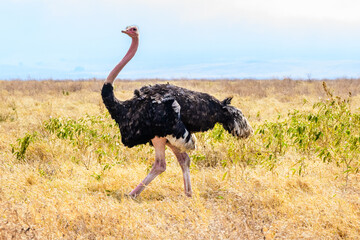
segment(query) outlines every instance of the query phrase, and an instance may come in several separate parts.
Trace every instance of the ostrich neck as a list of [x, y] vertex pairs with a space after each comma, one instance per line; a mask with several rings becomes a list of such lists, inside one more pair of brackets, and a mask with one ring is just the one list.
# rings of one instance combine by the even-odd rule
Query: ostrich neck
[[105, 81], [105, 84], [109, 84], [107, 83], [114, 84], [112, 83], [116, 80], [115, 79], [123, 68], [134, 56], [137, 50], [139, 42], [139, 38], [135, 37], [137, 38], [132, 38], [132, 42], [130, 47], [128, 51], [124, 57], [115, 67], [110, 73]]

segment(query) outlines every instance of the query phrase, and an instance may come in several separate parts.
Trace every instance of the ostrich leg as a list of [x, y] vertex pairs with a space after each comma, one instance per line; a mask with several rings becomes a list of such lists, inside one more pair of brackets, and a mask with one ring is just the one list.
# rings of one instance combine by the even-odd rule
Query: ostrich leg
[[190, 178], [190, 168], [189, 170], [190, 164], [190, 159], [187, 153], [185, 152], [180, 152], [180, 150], [176, 147], [172, 145], [169, 143], [166, 144], [171, 148], [179, 163], [181, 167], [183, 173], [184, 185], [185, 195], [189, 197], [193, 196], [192, 195], [191, 183]]
[[135, 189], [131, 191], [129, 195], [133, 197], [137, 197], [153, 179], [166, 170], [165, 152], [166, 138], [162, 138], [156, 137], [155, 138], [151, 140], [153, 145], [155, 149], [155, 162], [150, 172], [145, 178]]

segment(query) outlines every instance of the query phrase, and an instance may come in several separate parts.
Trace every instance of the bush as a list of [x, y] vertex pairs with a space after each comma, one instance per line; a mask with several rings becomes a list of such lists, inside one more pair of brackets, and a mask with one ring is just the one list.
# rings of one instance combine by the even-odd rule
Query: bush
[[348, 175], [350, 173], [357, 173], [359, 170], [359, 161], [360, 153], [359, 149], [360, 139], [359, 131], [360, 127], [360, 115], [351, 112], [350, 108], [351, 92], [346, 100], [332, 94], [324, 81], [323, 86], [327, 99], [321, 100], [313, 105], [313, 112], [308, 112], [296, 110], [289, 113], [287, 119], [280, 121], [271, 123], [267, 122], [259, 126], [255, 132], [263, 143], [263, 148], [269, 150], [267, 154], [268, 158], [267, 164], [273, 167], [279, 155], [284, 154], [284, 151], [290, 147], [299, 152], [304, 156], [299, 162], [301, 165], [298, 172], [301, 173], [305, 157], [314, 154], [321, 160], [325, 162], [330, 162], [335, 161], [337, 165], [342, 167], [344, 172]]

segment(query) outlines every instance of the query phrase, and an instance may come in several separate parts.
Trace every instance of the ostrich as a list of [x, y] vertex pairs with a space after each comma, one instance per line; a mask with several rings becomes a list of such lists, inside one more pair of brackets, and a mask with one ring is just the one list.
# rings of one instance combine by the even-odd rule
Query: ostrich
[[220, 123], [230, 133], [239, 138], [246, 138], [252, 133], [252, 129], [247, 120], [240, 110], [230, 105], [231, 97], [220, 101], [206, 93], [196, 92], [169, 84], [158, 84], [151, 86], [146, 86], [134, 91], [134, 95], [130, 100], [122, 101], [118, 100], [114, 95], [113, 88], [113, 83], [118, 74], [123, 68], [133, 57], [137, 50], [139, 42], [139, 32], [137, 26], [129, 26], [122, 32], [131, 37], [132, 41], [130, 48], [124, 57], [115, 67], [110, 73], [105, 81], [101, 92], [103, 101], [111, 116], [116, 122], [120, 129], [122, 143], [126, 146], [131, 148], [136, 145], [143, 144], [150, 142], [155, 149], [155, 161], [149, 173], [142, 182], [131, 191], [129, 195], [134, 198], [138, 196], [152, 180], [166, 170], [165, 151], [166, 145], [170, 148], [176, 157], [181, 167], [183, 175], [185, 195], [191, 197], [192, 193], [190, 178], [190, 159], [186, 151], [195, 149], [196, 137], [191, 133], [212, 129], [216, 123]]

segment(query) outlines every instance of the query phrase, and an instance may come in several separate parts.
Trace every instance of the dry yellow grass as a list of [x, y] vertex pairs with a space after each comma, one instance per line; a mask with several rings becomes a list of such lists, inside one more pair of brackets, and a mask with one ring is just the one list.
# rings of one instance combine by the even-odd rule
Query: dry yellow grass
[[[147, 145], [128, 149], [120, 145], [122, 161], [116, 162], [112, 159], [104, 159], [100, 163], [91, 148], [82, 152], [74, 153], [74, 149], [68, 142], [49, 138], [29, 145], [25, 162], [18, 161], [11, 152], [11, 145], [30, 131], [43, 131], [41, 127], [44, 121], [54, 117], [78, 119], [86, 115], [101, 115], [106, 112], [100, 97], [101, 81], [0, 81], [0, 239], [295, 239], [360, 239], [360, 173], [350, 175], [347, 183], [334, 164], [308, 159], [306, 173], [301, 176], [292, 174], [291, 167], [300, 156], [298, 152], [287, 152], [274, 170], [270, 171], [260, 165], [250, 166], [240, 162], [226, 165], [216, 164], [210, 167], [192, 164], [191, 171], [194, 195], [192, 199], [184, 196], [181, 170], [171, 152], [167, 150], [167, 171], [154, 180], [137, 200], [128, 199], [125, 195], [143, 179], [154, 158], [152, 148]], [[290, 109], [310, 109], [313, 102], [324, 95], [320, 82], [314, 81], [273, 80], [265, 81], [246, 80], [240, 81], [199, 81], [177, 80], [173, 84], [212, 94], [221, 99], [229, 95], [234, 95], [233, 105], [242, 109], [252, 125], [260, 124], [267, 120], [276, 119], [279, 114], [286, 115]], [[360, 108], [360, 80], [329, 80], [327, 85], [340, 95], [346, 95], [350, 90], [353, 94], [352, 103], [354, 110]], [[226, 143], [214, 143], [213, 147], [205, 137], [200, 136], [198, 144], [201, 152], [218, 163], [225, 157]], [[135, 88], [160, 81], [116, 81], [116, 96], [121, 99], [129, 98]], [[75, 154], [81, 162], [72, 159]], [[105, 163], [112, 166], [104, 170]], [[309, 103], [304, 105], [304, 98]], [[235, 146], [242, 146], [235, 141]]]

